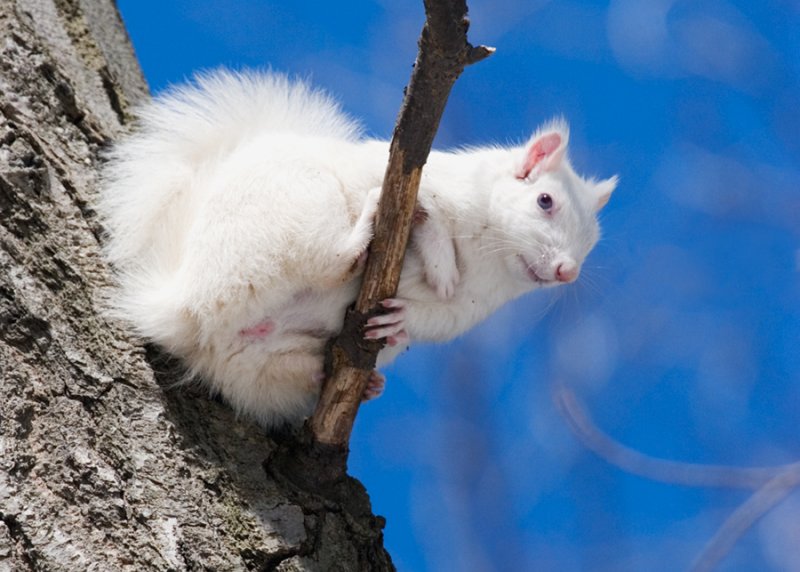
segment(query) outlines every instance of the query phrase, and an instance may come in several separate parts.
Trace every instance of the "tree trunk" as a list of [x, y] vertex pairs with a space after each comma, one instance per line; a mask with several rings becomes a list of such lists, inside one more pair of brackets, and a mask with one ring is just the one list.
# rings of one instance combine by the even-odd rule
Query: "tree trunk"
[[392, 570], [391, 560], [382, 547], [382, 518], [372, 516], [366, 491], [351, 478], [341, 483], [336, 502], [299, 490], [272, 471], [265, 471], [264, 459], [280, 447], [253, 424], [237, 421], [230, 410], [189, 387], [175, 388], [181, 369], [150, 348], [147, 352], [102, 314], [103, 291], [110, 283], [110, 273], [99, 255], [102, 232], [92, 210], [102, 147], [125, 129], [131, 105], [148, 93], [113, 0], [0, 0], [0, 337], [0, 570]]

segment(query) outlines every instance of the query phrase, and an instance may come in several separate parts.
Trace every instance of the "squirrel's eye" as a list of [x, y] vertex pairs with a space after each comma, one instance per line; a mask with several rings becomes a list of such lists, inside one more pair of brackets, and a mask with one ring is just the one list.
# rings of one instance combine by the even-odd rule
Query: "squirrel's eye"
[[550, 211], [553, 206], [553, 200], [551, 196], [547, 193], [543, 193], [538, 196], [537, 204], [545, 211]]

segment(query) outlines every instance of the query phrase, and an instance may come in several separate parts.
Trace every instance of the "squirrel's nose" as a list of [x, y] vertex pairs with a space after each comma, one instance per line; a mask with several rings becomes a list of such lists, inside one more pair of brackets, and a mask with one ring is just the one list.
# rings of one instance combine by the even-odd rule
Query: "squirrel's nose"
[[577, 278], [579, 271], [577, 264], [571, 262], [562, 262], [558, 264], [555, 272], [555, 276], [558, 281], [565, 283], [573, 282]]

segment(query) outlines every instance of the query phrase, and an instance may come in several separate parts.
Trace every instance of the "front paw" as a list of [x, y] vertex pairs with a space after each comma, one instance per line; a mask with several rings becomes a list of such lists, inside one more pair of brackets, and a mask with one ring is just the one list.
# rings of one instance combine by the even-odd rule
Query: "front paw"
[[349, 259], [350, 263], [347, 269], [341, 276], [341, 282], [348, 282], [363, 272], [366, 263], [368, 246], [373, 237], [373, 227], [379, 203], [381, 188], [377, 187], [368, 191], [362, 211], [343, 249], [335, 255], [343, 260]]
[[360, 250], [365, 251], [374, 233], [374, 226], [377, 215], [381, 193], [381, 188], [377, 187], [370, 190], [367, 195], [360, 216], [356, 223], [354, 230], [354, 235], [357, 241], [363, 245]]
[[460, 274], [458, 270], [454, 265], [450, 265], [448, 269], [441, 266], [435, 266], [430, 269], [426, 269], [425, 275], [427, 283], [436, 291], [437, 295], [440, 299], [447, 300], [454, 296], [456, 288], [460, 281]]
[[367, 249], [366, 249], [358, 255], [353, 261], [348, 270], [341, 279], [341, 283], [346, 283], [363, 274], [366, 264], [368, 253]]
[[370, 340], [382, 339], [385, 338], [388, 345], [393, 346], [408, 342], [409, 338], [408, 334], [405, 329], [405, 302], [400, 299], [391, 298], [382, 301], [380, 304], [386, 309], [386, 313], [370, 318], [366, 324], [365, 339]]
[[414, 230], [414, 244], [422, 259], [426, 281], [437, 294], [440, 299], [446, 300], [452, 298], [460, 281], [455, 244], [445, 228], [440, 224], [435, 224], [434, 220], [429, 220]]

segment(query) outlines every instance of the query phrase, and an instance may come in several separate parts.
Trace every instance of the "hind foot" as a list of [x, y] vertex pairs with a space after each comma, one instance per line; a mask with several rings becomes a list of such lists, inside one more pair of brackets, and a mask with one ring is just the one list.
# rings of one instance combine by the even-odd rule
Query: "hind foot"
[[[362, 402], [370, 401], [382, 395], [385, 388], [386, 377], [376, 370], [373, 370], [369, 376], [367, 385], [362, 396]], [[312, 382], [321, 389], [322, 385], [325, 380], [325, 375], [321, 372], [317, 372], [312, 375]]]
[[373, 370], [370, 374], [367, 386], [362, 396], [362, 402], [365, 402], [381, 396], [385, 388], [385, 384], [386, 380], [385, 376], [376, 370]]

